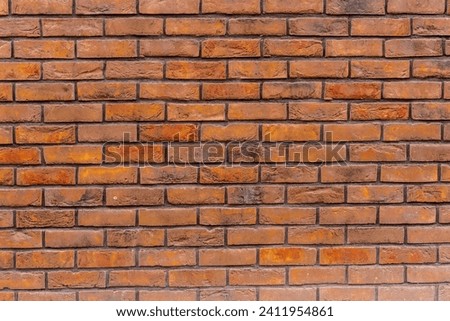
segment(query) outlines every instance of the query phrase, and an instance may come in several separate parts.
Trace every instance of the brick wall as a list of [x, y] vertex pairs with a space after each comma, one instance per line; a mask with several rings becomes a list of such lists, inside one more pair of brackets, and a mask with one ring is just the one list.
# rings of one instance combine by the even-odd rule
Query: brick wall
[[450, 299], [450, 175], [450, 81], [450, 40], [449, 4], [444, 0], [217, 0], [0, 0], [0, 300], [15, 300], [446, 300]]

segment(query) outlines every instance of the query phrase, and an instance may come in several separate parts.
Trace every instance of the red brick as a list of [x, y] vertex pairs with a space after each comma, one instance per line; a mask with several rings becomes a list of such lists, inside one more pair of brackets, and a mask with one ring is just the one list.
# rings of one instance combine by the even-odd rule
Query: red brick
[[337, 83], [333, 83], [329, 82], [325, 84], [324, 92], [325, 91], [325, 100], [342, 99], [348, 99], [352, 100], [365, 99], [381, 99], [381, 83], [375, 82], [359, 82]]
[[449, 233], [450, 228], [446, 226], [441, 226], [437, 227], [408, 227], [407, 233], [408, 239], [408, 243], [444, 243], [449, 242]]
[[403, 60], [390, 61], [376, 60], [359, 60], [351, 62], [351, 78], [367, 78], [371, 79], [388, 78], [410, 78], [410, 62]]
[[166, 63], [166, 77], [169, 79], [225, 79], [226, 77], [226, 66], [224, 62], [202, 62], [180, 61], [170, 61]]
[[348, 202], [351, 203], [399, 203], [403, 202], [403, 187], [394, 185], [372, 186], [354, 186], [348, 186], [347, 192], [348, 194]]
[[[11, 84], [0, 84], [0, 101], [13, 101], [13, 88]], [[17, 97], [16, 99], [18, 100]]]
[[450, 271], [448, 266], [407, 266], [407, 281], [411, 283], [439, 283], [448, 282], [450, 278]]
[[291, 244], [344, 244], [344, 229], [340, 228], [328, 228], [299, 227], [295, 228], [288, 228], [288, 243]]
[[80, 209], [78, 212], [78, 226], [93, 226], [97, 227], [114, 226], [134, 226], [136, 221], [136, 215], [135, 210], [129, 209], [112, 209], [114, 210], [106, 209], [96, 209], [88, 210]]
[[76, 293], [74, 292], [65, 292], [45, 291], [33, 291], [29, 292], [19, 292], [18, 295], [18, 300], [21, 301], [76, 301]]
[[85, 104], [63, 105], [55, 104], [57, 105], [48, 105], [44, 106], [44, 122], [55, 122], [57, 123], [62, 122], [97, 122], [102, 121], [103, 116], [101, 104]]
[[97, 291], [79, 291], [79, 300], [82, 301], [134, 301], [136, 297], [136, 291], [132, 290], [101, 290]]
[[274, 79], [287, 78], [287, 63], [280, 61], [230, 61], [228, 65], [229, 74], [229, 78], [246, 79]]
[[200, 289], [199, 293], [200, 297], [200, 301], [256, 301], [256, 290], [252, 288], [235, 288], [231, 289]]
[[136, 13], [136, 0], [81, 0], [77, 0], [75, 9], [77, 14], [85, 14], [89, 15], [96, 14], [131, 14]]
[[8, 1], [6, 0], [4, 0], [0, 2], [0, 15], [8, 15], [9, 5]]
[[345, 267], [311, 267], [296, 267], [290, 269], [289, 278], [289, 284], [294, 285], [323, 284], [340, 284], [345, 282]]
[[46, 247], [53, 248], [78, 247], [94, 247], [103, 245], [103, 231], [85, 230], [51, 230], [45, 232], [45, 243]]
[[381, 182], [436, 182], [438, 179], [438, 169], [436, 165], [384, 165], [381, 168]]
[[167, 199], [170, 204], [183, 204], [187, 205], [192, 204], [225, 204], [225, 189], [220, 187], [172, 187], [167, 190]]
[[246, 57], [258, 57], [261, 55], [260, 48], [260, 39], [225, 39], [219, 40], [211, 39], [207, 39], [202, 42], [202, 57], [211, 58], [223, 58]]
[[7, 127], [0, 127], [0, 144], [9, 145], [11, 145], [13, 142], [13, 128], [9, 126]]
[[72, 210], [54, 210], [41, 209], [37, 210], [22, 210], [16, 211], [16, 226], [20, 228], [30, 228], [53, 227], [73, 227], [75, 224], [75, 212]]
[[449, 35], [450, 31], [448, 23], [448, 17], [416, 17], [412, 19], [413, 25], [413, 34], [418, 35], [435, 35], [433, 36], [442, 35]]
[[77, 41], [77, 57], [84, 58], [117, 58], [136, 57], [137, 53], [137, 46], [136, 41], [132, 40], [119, 40], [104, 39], [100, 40], [81, 40]]
[[321, 182], [325, 183], [344, 182], [375, 182], [377, 179], [377, 165], [350, 165], [348, 166], [323, 166], [321, 169]]
[[217, 121], [225, 119], [225, 105], [221, 104], [183, 104], [169, 103], [167, 109], [167, 116], [168, 120], [173, 121], [196, 121], [200, 120], [207, 121]]
[[343, 301], [356, 301], [354, 300], [363, 301], [371, 301], [375, 300], [375, 288], [369, 287], [324, 287], [319, 289], [319, 297], [321, 301], [334, 301], [338, 300]]
[[[10, 269], [14, 267], [14, 253], [12, 252], [11, 252], [4, 251], [0, 252], [0, 268], [3, 269]], [[256, 259], [255, 260], [256, 262]]]
[[14, 216], [12, 211], [2, 210], [0, 210], [0, 227], [3, 228], [8, 227], [12, 227], [14, 224], [13, 220]]
[[312, 208], [296, 208], [274, 207], [259, 207], [259, 224], [266, 224], [270, 225], [274, 224], [291, 225], [315, 224], [316, 220], [316, 210]]
[[383, 162], [402, 161], [406, 161], [406, 145], [398, 144], [363, 144], [365, 145], [352, 144], [350, 147], [350, 161], [361, 161], [365, 162], [376, 161]]
[[373, 244], [396, 243], [404, 243], [404, 229], [397, 227], [379, 227], [355, 228], [353, 227], [348, 229], [347, 240], [349, 244]]
[[143, 301], [195, 301], [197, 297], [197, 290], [187, 290], [160, 290], [156, 291], [152, 290], [151, 291], [147, 290], [139, 291], [139, 299]]
[[197, 221], [197, 217], [195, 209], [185, 208], [187, 209], [139, 209], [139, 226], [176, 226], [191, 225], [195, 225]]
[[0, 58], [11, 58], [12, 53], [11, 46], [11, 42], [7, 41], [0, 41]]
[[14, 18], [2, 18], [2, 29], [0, 29], [0, 37], [39, 37], [41, 34], [39, 24], [39, 19], [33, 18], [26, 18], [22, 19]]
[[134, 100], [137, 94], [136, 91], [136, 84], [127, 82], [113, 82], [79, 82], [77, 85], [78, 99], [81, 101], [124, 100]]
[[7, 248], [15, 249], [38, 248], [42, 247], [42, 233], [39, 231], [28, 231], [0, 230], [0, 240], [2, 244], [2, 249], [9, 249]]
[[393, 99], [434, 99], [441, 98], [442, 92], [442, 86], [440, 82], [391, 82], [384, 84], [383, 95], [384, 98]]
[[379, 103], [357, 103], [351, 104], [350, 112], [350, 116], [352, 120], [403, 120], [408, 119], [409, 115], [409, 104], [403, 103], [390, 103], [381, 102]]
[[362, 284], [360, 285], [369, 284], [398, 284], [404, 282], [404, 268], [399, 266], [389, 267], [349, 267], [348, 274], [349, 272], [349, 284]]
[[418, 78], [428, 78], [432, 77], [445, 78], [450, 76], [450, 65], [447, 61], [431, 60], [420, 60], [418, 61], [414, 61], [413, 66], [413, 75]]

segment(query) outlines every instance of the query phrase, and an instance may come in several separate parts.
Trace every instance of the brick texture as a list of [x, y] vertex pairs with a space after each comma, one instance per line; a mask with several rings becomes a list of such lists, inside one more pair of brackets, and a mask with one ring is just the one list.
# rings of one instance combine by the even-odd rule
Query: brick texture
[[450, 124], [450, 21], [448, 0], [65, 0], [0, 0], [0, 300], [450, 300]]

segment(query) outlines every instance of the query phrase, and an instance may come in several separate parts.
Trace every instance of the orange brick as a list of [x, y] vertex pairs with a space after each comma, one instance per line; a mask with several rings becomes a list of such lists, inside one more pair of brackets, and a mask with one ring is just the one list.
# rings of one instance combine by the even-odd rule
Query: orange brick
[[39, 37], [41, 34], [39, 24], [39, 19], [33, 18], [26, 18], [22, 19], [14, 18], [2, 18], [2, 28], [0, 31], [0, 36], [5, 37]]
[[139, 266], [157, 266], [166, 267], [187, 266], [191, 266], [196, 264], [196, 254], [195, 250], [181, 249], [176, 250], [172, 249], [152, 250], [146, 249], [139, 252]]
[[249, 186], [229, 187], [227, 188], [228, 202], [230, 204], [279, 204], [284, 202], [284, 186], [262, 185], [257, 186]]
[[263, 47], [263, 55], [267, 57], [274, 56], [288, 56], [311, 57], [319, 57], [323, 56], [323, 46], [321, 41], [315, 40], [286, 39], [269, 38], [264, 40]]
[[106, 209], [94, 209], [90, 210], [80, 209], [78, 212], [78, 226], [93, 226], [97, 227], [114, 226], [134, 226], [136, 222], [136, 215], [135, 210], [129, 209], [112, 209], [114, 210]]
[[428, 185], [424, 186], [412, 186], [408, 187], [407, 196], [408, 202], [423, 202], [436, 203], [447, 202], [448, 199], [450, 199], [450, 189], [445, 185]]
[[101, 146], [87, 145], [81, 146], [49, 146], [44, 148], [44, 158], [47, 164], [97, 164], [101, 163], [102, 159], [102, 151]]
[[375, 182], [377, 179], [377, 165], [350, 165], [348, 166], [323, 166], [321, 169], [321, 180], [323, 183], [346, 182]]
[[186, 208], [184, 209], [139, 209], [139, 226], [176, 226], [191, 225], [195, 225], [197, 221], [197, 215], [195, 209]]
[[197, 297], [197, 290], [189, 290], [183, 289], [185, 290], [159, 290], [155, 291], [153, 290], [149, 291], [147, 290], [139, 291], [139, 296], [140, 300], [145, 301], [195, 301]]
[[384, 98], [393, 99], [436, 99], [441, 98], [442, 94], [442, 84], [439, 82], [390, 82], [384, 84], [383, 95]]
[[79, 300], [82, 301], [134, 301], [136, 297], [136, 290], [102, 290], [94, 291], [79, 291]]
[[202, 141], [243, 141], [254, 140], [258, 138], [258, 127], [256, 124], [246, 123], [241, 124], [237, 123], [223, 126], [221, 125], [212, 125], [206, 124], [202, 125]]
[[41, 162], [40, 149], [33, 147], [34, 148], [20, 147], [21, 148], [13, 147], [12, 148], [6, 147], [2, 147], [0, 150], [0, 164], [20, 164], [24, 165], [29, 164], [40, 164]]
[[61, 144], [65, 143], [67, 144], [71, 144], [75, 143], [75, 126], [20, 126], [16, 127], [15, 133], [15, 137], [16, 143], [21, 144]]
[[226, 79], [226, 64], [223, 62], [203, 62], [181, 61], [170, 61], [166, 63], [166, 77], [169, 79], [189, 79], [187, 80], [196, 79]]
[[237, 266], [254, 265], [256, 262], [256, 249], [203, 249], [199, 251], [199, 266]]
[[289, 274], [289, 284], [294, 285], [323, 284], [345, 283], [345, 267], [307, 267], [295, 267], [290, 269]]
[[376, 261], [376, 249], [368, 247], [336, 247], [332, 248], [321, 248], [319, 253], [320, 257], [320, 264], [325, 265], [333, 265], [350, 264], [354, 265], [365, 264], [374, 264]]
[[403, 120], [408, 119], [409, 115], [409, 104], [401, 103], [378, 102], [376, 103], [357, 103], [351, 104], [350, 112], [350, 116], [352, 120]]
[[[13, 252], [9, 252], [3, 251], [1, 252], [0, 253], [0, 268], [3, 269], [10, 269], [14, 267], [14, 254]], [[256, 258], [255, 261], [256, 263]]]
[[411, 35], [410, 19], [404, 18], [357, 18], [352, 20], [351, 25], [351, 36], [407, 36]]
[[229, 284], [232, 285], [283, 285], [285, 282], [285, 269], [279, 268], [267, 268], [261, 269], [230, 269], [229, 274]]
[[366, 162], [375, 161], [379, 162], [394, 161], [406, 161], [406, 145], [400, 144], [363, 144], [365, 145], [352, 144], [350, 147], [350, 161], [359, 161]]
[[161, 79], [163, 78], [163, 63], [159, 62], [147, 61], [130, 61], [124, 62], [120, 61], [107, 61], [106, 66], [105, 75], [107, 79]]
[[[9, 249], [7, 248], [15, 249], [38, 248], [42, 247], [43, 242], [42, 241], [42, 233], [39, 231], [28, 231], [0, 230], [0, 240], [2, 243], [2, 249]], [[21, 196], [26, 196], [25, 194]], [[0, 193], [2, 192], [0, 189]]]
[[107, 233], [107, 245], [111, 247], [133, 247], [140, 246], [145, 247], [160, 246], [164, 245], [164, 230], [140, 229], [139, 230], [133, 229], [128, 230], [124, 229], [120, 230], [109, 230]]
[[138, 179], [137, 176], [137, 168], [121, 168], [93, 167], [80, 167], [78, 170], [78, 184], [83, 184], [136, 184]]
[[348, 25], [348, 18], [315, 17], [303, 17], [297, 18], [289, 19], [289, 35], [306, 36], [349, 36]]
[[403, 60], [390, 61], [376, 60], [359, 60], [351, 62], [351, 78], [366, 78], [373, 79], [382, 78], [386, 79], [393, 78], [410, 78], [410, 62]]
[[258, 168], [256, 167], [234, 168], [236, 167], [202, 167], [200, 170], [200, 178], [199, 182], [203, 184], [212, 184], [235, 183], [256, 183], [258, 180]]
[[75, 168], [61, 167], [39, 168], [34, 167], [32, 168], [21, 168], [17, 170], [17, 185], [29, 186], [36, 185], [75, 185]]
[[386, 286], [382, 286], [378, 288], [378, 300], [383, 301], [430, 301], [435, 299], [435, 295], [436, 291], [434, 286], [408, 286], [392, 286], [388, 287]]
[[278, 103], [230, 103], [228, 106], [228, 118], [232, 120], [263, 120], [268, 119], [272, 120], [280, 119], [278, 120], [286, 119], [287, 115], [286, 104]]
[[326, 14], [342, 15], [381, 15], [385, 14], [385, 0], [376, 0], [369, 2], [362, 3], [358, 0], [328, 0], [327, 5]]
[[259, 265], [315, 265], [317, 256], [316, 249], [307, 248], [291, 247], [286, 248], [261, 248], [259, 251]]
[[9, 5], [8, 1], [6, 0], [4, 0], [0, 2], [0, 15], [8, 15]]
[[242, 82], [237, 83], [207, 83], [203, 84], [202, 93], [202, 98], [205, 100], [238, 100], [242, 99], [245, 100], [260, 99], [260, 86], [258, 83]]
[[412, 14], [416, 13], [423, 14], [441, 14], [445, 13], [445, 0], [431, 0], [426, 3], [416, 2], [413, 0], [388, 0], [387, 11], [389, 13], [393, 13], [397, 14], [401, 13], [406, 14]]
[[44, 36], [49, 37], [72, 36], [76, 37], [95, 36], [101, 36], [103, 33], [103, 23], [101, 19], [83, 18], [48, 18], [46, 19], [42, 19], [42, 32]]
[[348, 194], [348, 202], [351, 203], [399, 203], [403, 202], [403, 190], [402, 186], [391, 185], [375, 186], [358, 186], [348, 186], [347, 192]]
[[138, 270], [129, 270], [125, 271], [112, 271], [109, 275], [109, 285], [112, 287], [164, 287], [166, 283], [165, 278], [166, 273], [161, 270], [144, 271]]
[[89, 15], [96, 14], [131, 14], [136, 13], [136, 0], [105, 0], [107, 1], [99, 0], [77, 0], [75, 9], [77, 14], [85, 14]]
[[245, 79], [274, 79], [287, 78], [287, 63], [280, 61], [230, 61], [228, 65], [230, 78]]
[[163, 125], [157, 124], [159, 125], [146, 125], [140, 126], [140, 135], [141, 141], [155, 142], [174, 141], [182, 141], [186, 142], [198, 140], [198, 129], [197, 125], [191, 124], [177, 124]]
[[246, 57], [258, 57], [261, 55], [260, 48], [260, 39], [223, 39], [219, 40], [211, 39], [207, 39], [202, 42], [202, 57], [211, 58], [223, 58]]
[[418, 35], [448, 35], [449, 31], [448, 18], [444, 17], [418, 17], [413, 19], [413, 34]]
[[106, 189], [106, 205], [111, 206], [116, 206], [133, 205], [137, 206], [162, 205], [164, 200], [163, 201], [164, 191], [159, 188], [133, 187], [126, 187], [122, 188], [118, 187], [112, 187]]
[[91, 271], [74, 272], [72, 271], [68, 272], [64, 271], [52, 271], [48, 273], [48, 287], [51, 289], [78, 288], [102, 288], [106, 287], [106, 277], [105, 272]]
[[48, 206], [70, 207], [85, 206], [98, 206], [102, 204], [103, 200], [103, 189], [94, 187], [84, 188], [76, 187], [71, 188], [63, 188], [45, 189], [45, 205]]
[[396, 124], [388, 124], [384, 125], [383, 133], [385, 141], [398, 141], [421, 140], [441, 140], [441, 125], [433, 123], [421, 123], [417, 122], [413, 124], [404, 124], [400, 123]]
[[4, 289], [4, 288], [24, 290], [41, 290], [45, 288], [45, 273], [41, 272], [31, 273], [33, 272], [23, 272], [7, 271], [2, 273], [0, 276], [0, 288]]
[[225, 189], [221, 187], [172, 187], [167, 190], [167, 196], [169, 204], [183, 204], [187, 205], [192, 204], [225, 204]]
[[163, 166], [165, 167], [149, 167], [140, 169], [140, 184], [163, 184], [186, 183], [193, 183], [197, 182], [197, 168], [190, 167]]
[[202, 287], [221, 286], [225, 286], [226, 282], [226, 271], [223, 269], [199, 269], [195, 270], [172, 270], [168, 272], [169, 278], [169, 286], [174, 287]]
[[[13, 99], [13, 88], [11, 84], [0, 84], [0, 101], [12, 101]], [[16, 99], [18, 100], [18, 96]]]
[[433, 263], [437, 261], [437, 249], [432, 247], [410, 247], [391, 246], [389, 247], [381, 247], [379, 255], [379, 264], [410, 264], [429, 263]]
[[11, 58], [12, 53], [11, 46], [11, 42], [7, 41], [0, 41], [0, 57], [3, 58]]
[[325, 55], [329, 57], [379, 57], [383, 56], [383, 44], [382, 40], [378, 39], [354, 39], [349, 40], [345, 39], [345, 40], [326, 40]]
[[144, 83], [140, 84], [140, 98], [149, 99], [174, 100], [200, 100], [200, 89], [199, 84], [191, 83], [182, 83], [174, 82], [172, 83]]
[[352, 100], [365, 99], [381, 99], [381, 83], [375, 82], [359, 82], [355, 83], [351, 82], [345, 83], [333, 83], [329, 82], [325, 84], [324, 92], [325, 91], [325, 100], [342, 99], [348, 99]]
[[408, 206], [396, 207], [398, 206], [382, 206], [379, 210], [379, 216], [380, 224], [430, 224], [436, 222], [436, 209], [432, 207]]
[[159, 163], [163, 162], [164, 158], [164, 147], [160, 144], [156, 145], [128, 144], [124, 144], [118, 145], [116, 144], [106, 145], [105, 152], [105, 163], [119, 163], [123, 164], [128, 163], [140, 163], [142, 164]]
[[53, 227], [73, 227], [75, 224], [75, 212], [72, 210], [52, 210], [41, 209], [37, 210], [20, 210], [16, 212], [16, 226], [20, 228], [30, 228]]
[[82, 250], [78, 251], [77, 263], [79, 268], [97, 268], [104, 267], [102, 268], [123, 267], [130, 267], [135, 265], [135, 256], [133, 250], [125, 249], [127, 250]]
[[407, 231], [408, 243], [445, 243], [449, 242], [449, 236], [448, 232], [450, 228], [447, 226], [441, 226], [437, 227], [408, 227]]
[[139, 12], [145, 14], [195, 14], [199, 13], [200, 4], [200, 0], [140, 0], [139, 3]]
[[239, 287], [241, 288], [227, 289], [200, 289], [199, 293], [200, 297], [200, 301], [235, 301], [233, 300], [240, 301], [256, 301], [256, 290], [254, 289], [245, 287], [245, 288]]
[[294, 61], [290, 62], [290, 66], [289, 75], [292, 78], [344, 78], [348, 77], [349, 73], [349, 65], [347, 61], [341, 60], [335, 60], [331, 61], [323, 60], [311, 60], [305, 61]]
[[200, 46], [198, 40], [178, 39], [164, 39], [140, 40], [140, 56], [145, 57], [149, 56], [151, 57], [155, 56], [170, 57], [174, 56], [179, 57], [198, 57], [200, 53]]
[[262, 227], [258, 228], [228, 228], [228, 238], [227, 240], [229, 245], [245, 245], [268, 244], [280, 244], [284, 243], [284, 239], [285, 235], [284, 229], [280, 227]]
[[311, 245], [319, 244], [344, 244], [344, 228], [326, 228], [318, 227], [320, 228], [312, 227], [289, 227], [288, 230], [288, 244], [313, 244]]
[[111, 100], [134, 100], [136, 97], [136, 83], [120, 82], [80, 82], [77, 84], [78, 98], [81, 101], [88, 101]]
[[203, 228], [181, 228], [177, 229], [172, 229], [167, 231], [167, 237], [168, 245], [171, 246], [220, 246], [224, 244], [224, 230], [220, 228], [209, 229]]
[[450, 118], [450, 104], [446, 103], [412, 103], [412, 118], [416, 120], [445, 120]]
[[11, 227], [14, 225], [13, 222], [13, 213], [12, 211], [0, 210], [0, 227], [4, 228], [7, 227]]
[[294, 225], [311, 224], [315, 224], [316, 220], [316, 210], [313, 208], [297, 208], [275, 207], [259, 207], [259, 223], [273, 225], [271, 224]]
[[74, 268], [74, 251], [33, 251], [31, 252], [21, 252], [16, 254], [16, 267], [19, 269], [25, 269], [60, 268]]
[[418, 182], [436, 182], [438, 179], [438, 170], [437, 165], [382, 165], [381, 168], [381, 182], [405, 182], [409, 183]]
[[105, 20], [105, 31], [106, 35], [115, 36], [125, 36], [129, 35], [140, 36], [150, 36], [161, 35], [163, 32], [163, 19], [155, 18], [128, 17], [126, 18], [110, 18]]
[[394, 39], [385, 41], [385, 56], [390, 58], [405, 57], [420, 57], [441, 56], [443, 53], [443, 48], [442, 43], [440, 39]]
[[264, 140], [272, 142], [277, 141], [316, 141], [320, 139], [320, 126], [315, 124], [275, 124], [271, 125], [267, 124], [262, 124], [262, 133]]
[[404, 243], [404, 229], [399, 227], [368, 227], [360, 228], [350, 227], [347, 232], [347, 240], [349, 244], [373, 244], [396, 243]]
[[96, 122], [101, 121], [103, 117], [102, 110], [102, 105], [98, 104], [76, 104], [74, 105], [48, 105], [44, 106], [44, 121], [47, 122]]
[[327, 203], [331, 204], [336, 203], [344, 203], [344, 187], [340, 186], [300, 186], [289, 186], [287, 191], [288, 195], [288, 203], [292, 204], [301, 203], [309, 204], [320, 203]]
[[262, 301], [314, 301], [316, 298], [316, 289], [312, 288], [303, 288], [289, 287], [290, 288], [281, 287], [283, 288], [269, 287], [266, 288], [262, 287], [259, 290], [259, 300]]
[[234, 14], [258, 14], [261, 10], [260, 5], [260, 1], [256, 0], [249, 0], [244, 3], [238, 0], [202, 0], [202, 13], [211, 13]]
[[[197, 36], [215, 36], [224, 35], [226, 31], [226, 21], [223, 19], [197, 18], [199, 19], [191, 18], [167, 18], [166, 21], [166, 34], [169, 35]], [[205, 2], [203, 5], [207, 5]]]
[[77, 57], [84, 58], [115, 58], [136, 57], [137, 53], [137, 45], [136, 41], [132, 40], [81, 40], [77, 41]]
[[72, 10], [73, 0], [13, 0], [12, 3], [11, 10], [13, 14], [25, 15], [56, 14], [72, 14]]
[[18, 295], [18, 300], [21, 301], [76, 301], [76, 293], [74, 292], [70, 292], [38, 291], [40, 292], [34, 291], [30, 291], [32, 292], [19, 292]]
[[265, 166], [261, 168], [261, 176], [260, 180], [263, 182], [276, 183], [297, 183], [318, 182], [318, 169], [309, 167], [271, 167]]
[[56, 40], [18, 40], [14, 42], [14, 57], [18, 58], [31, 59], [69, 59], [74, 58], [75, 48], [74, 41]]
[[286, 35], [286, 19], [270, 18], [263, 18], [259, 17], [257, 18], [242, 18], [230, 19], [228, 22], [229, 26], [228, 29], [228, 33], [232, 35]]
[[251, 225], [256, 223], [256, 209], [252, 208], [200, 208], [200, 224], [203, 225]]
[[281, 0], [264, 0], [264, 12], [267, 13], [323, 13], [323, 0], [315, 1], [303, 1]]
[[353, 267], [349, 267], [349, 284], [360, 284], [362, 285], [367, 284], [396, 284], [404, 282], [404, 268], [399, 266], [389, 267], [361, 267], [355, 266]]
[[375, 287], [324, 287], [319, 289], [319, 296], [320, 300], [325, 301], [334, 301], [338, 300], [347, 301], [356, 301], [354, 300], [363, 301], [371, 301], [375, 300]]
[[168, 120], [173, 121], [217, 121], [225, 119], [225, 104], [182, 104], [170, 103], [167, 107], [167, 116]]
[[45, 232], [45, 241], [46, 247], [54, 248], [77, 247], [94, 247], [103, 245], [103, 232], [98, 230], [99, 231], [89, 230], [51, 230]]
[[37, 188], [21, 189], [15, 188], [14, 190], [10, 189], [0, 189], [0, 206], [14, 207], [37, 206], [42, 206], [42, 190]]
[[39, 63], [15, 62], [2, 62], [0, 65], [0, 76], [2, 80], [39, 80], [41, 76], [40, 65]]
[[[17, 101], [70, 101], [75, 100], [74, 85], [70, 83], [21, 83], [16, 85], [16, 93], [15, 91]], [[0, 98], [1, 101], [1, 95]]]

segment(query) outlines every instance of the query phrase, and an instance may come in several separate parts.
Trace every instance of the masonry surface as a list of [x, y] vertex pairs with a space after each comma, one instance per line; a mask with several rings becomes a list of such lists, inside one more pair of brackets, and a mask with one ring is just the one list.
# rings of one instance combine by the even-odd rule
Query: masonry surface
[[450, 29], [449, 4], [444, 0], [73, 0], [0, 0], [0, 300], [450, 300], [450, 80]]

